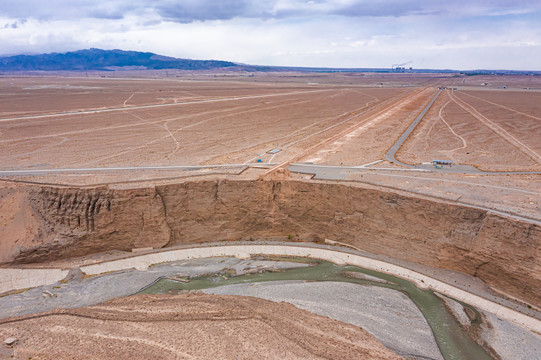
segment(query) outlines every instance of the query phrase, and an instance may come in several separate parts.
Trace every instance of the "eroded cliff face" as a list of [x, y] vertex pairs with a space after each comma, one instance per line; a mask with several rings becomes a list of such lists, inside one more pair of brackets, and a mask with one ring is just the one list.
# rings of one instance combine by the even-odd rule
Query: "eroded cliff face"
[[[0, 247], [2, 254], [0, 261], [18, 263], [39, 262], [89, 254], [116, 249], [129, 251], [133, 248], [144, 247], [163, 247], [169, 242], [170, 234], [165, 218], [164, 209], [162, 200], [153, 188], [118, 191], [101, 188], [80, 190], [76, 189], [29, 186], [24, 188], [3, 189], [6, 194], [5, 198], [20, 198], [25, 216], [16, 220], [0, 223]], [[23, 220], [28, 224], [32, 218], [32, 228], [19, 223]], [[5, 231], [8, 227], [20, 230], [16, 230]]]
[[[19, 203], [18, 215], [12, 219], [0, 217], [1, 261], [5, 263], [37, 262], [83, 255], [114, 249], [127, 250], [138, 247], [161, 247], [183, 244], [265, 237], [294, 235], [304, 239], [327, 238], [351, 244], [365, 251], [432, 266], [458, 271], [477, 276], [495, 288], [536, 304], [541, 304], [541, 226], [489, 213], [485, 211], [386, 192], [332, 183], [290, 181], [201, 181], [139, 189], [115, 190], [106, 188], [82, 189], [35, 187], [4, 189], [0, 196], [0, 210], [8, 203]], [[19, 226], [14, 223], [25, 221], [28, 226]]]

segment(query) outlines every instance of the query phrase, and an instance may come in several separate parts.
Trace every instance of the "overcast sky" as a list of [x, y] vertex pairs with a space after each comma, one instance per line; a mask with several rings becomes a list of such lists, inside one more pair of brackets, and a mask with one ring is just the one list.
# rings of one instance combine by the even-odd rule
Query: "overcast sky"
[[175, 57], [199, 59], [215, 59], [262, 65], [346, 67], [390, 67], [394, 64], [406, 63], [415, 68], [494, 69], [541, 70], [541, 0], [334, 0], [31, 0], [0, 0], [0, 55], [60, 52], [89, 48], [117, 49], [147, 51]]

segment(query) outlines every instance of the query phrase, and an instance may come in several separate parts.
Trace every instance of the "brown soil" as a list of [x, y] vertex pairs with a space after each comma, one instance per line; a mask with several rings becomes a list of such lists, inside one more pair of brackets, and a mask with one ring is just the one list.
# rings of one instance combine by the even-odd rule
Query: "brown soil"
[[[164, 165], [187, 165], [255, 162], [258, 157], [268, 160], [272, 155], [264, 155], [268, 151], [278, 147], [285, 148], [273, 160], [293, 155], [361, 120], [364, 115], [389, 107], [412, 88], [374, 88], [360, 89], [343, 86], [268, 83], [262, 84], [227, 82], [196, 82], [156, 80], [78, 80], [70, 88], [66, 83], [74, 83], [71, 79], [35, 79], [36, 85], [30, 87], [27, 79], [17, 79], [12, 88], [13, 96], [6, 95], [0, 101], [9, 101], [9, 113], [3, 114], [2, 119], [26, 116], [37, 112], [50, 117], [30, 118], [4, 121], [0, 119], [1, 146], [0, 161], [3, 168], [29, 168]], [[106, 108], [112, 111], [93, 113], [78, 113], [90, 109], [101, 110]], [[158, 106], [147, 108], [129, 108], [141, 105]], [[65, 111], [75, 112], [67, 115], [61, 113]], [[52, 89], [46, 86], [60, 86]]]
[[[541, 226], [516, 219], [496, 215], [484, 210], [383, 191], [333, 183], [277, 180], [273, 181], [202, 181], [134, 189], [91, 188], [86, 189], [21, 186], [10, 188], [5, 197], [23, 199], [24, 213], [31, 214], [38, 227], [31, 233], [21, 226], [19, 237], [29, 237], [24, 245], [2, 241], [2, 263], [42, 262], [106, 251], [150, 247], [156, 248], [213, 241], [271, 237], [292, 235], [302, 239], [327, 238], [350, 244], [370, 253], [386, 255], [393, 258], [474, 275], [496, 289], [535, 304], [541, 304], [540, 256], [534, 255], [541, 250]], [[0, 238], [8, 238], [0, 231]]]
[[[398, 160], [414, 164], [442, 157], [488, 170], [541, 170], [540, 161], [540, 80], [535, 77], [473, 77], [428, 74], [258, 74], [251, 78], [246, 74], [173, 73], [175, 77], [151, 79], [32, 77], [3, 77], [0, 83], [0, 163], [3, 169], [20, 169], [245, 163], [260, 159], [277, 163], [310, 160], [330, 164], [358, 165], [380, 159], [434, 94], [436, 85], [458, 84], [459, 90], [445, 91], [397, 153]], [[12, 177], [0, 187], [0, 263], [40, 262], [107, 251], [244, 238], [295, 235], [302, 239], [328, 238], [346, 242], [370, 252], [476, 275], [497, 289], [534, 303], [541, 303], [540, 227], [535, 223], [463, 206], [458, 201], [524, 214], [539, 220], [539, 175], [494, 175], [488, 180], [467, 174], [429, 174], [442, 180], [436, 182], [425, 173], [371, 171], [374, 175], [356, 174], [349, 179], [393, 188], [392, 192], [354, 183], [322, 183], [309, 180], [289, 181], [287, 171], [276, 175], [274, 181], [256, 181], [265, 170], [223, 169], [219, 170], [129, 171]], [[399, 192], [404, 189], [432, 196], [432, 200]], [[496, 89], [497, 84], [507, 81], [515, 89]], [[489, 78], [491, 90], [477, 88]], [[266, 153], [275, 147], [283, 150], [275, 155]], [[12, 181], [34, 182], [38, 185], [16, 184]], [[441, 198], [458, 203], [441, 202]]]
[[[501, 92], [493, 91], [452, 91], [445, 90], [424, 118], [397, 153], [397, 159], [407, 163], [418, 164], [436, 159], [452, 160], [456, 163], [472, 165], [486, 171], [541, 171], [541, 143], [539, 139], [541, 132], [541, 117], [537, 115], [541, 110], [538, 104], [541, 97], [541, 92], [524, 92], [514, 91], [506, 94], [506, 101], [502, 101]], [[489, 103], [482, 99], [485, 97], [491, 99]], [[514, 106], [513, 110], [504, 104]]]
[[0, 322], [0, 338], [15, 337], [19, 340], [13, 348], [2, 350], [8, 358], [11, 352], [15, 359], [110, 359], [114, 358], [145, 359], [182, 359], [186, 358], [213, 359], [401, 359], [361, 328], [304, 311], [286, 303], [277, 303], [249, 297], [186, 294], [182, 295], [142, 295], [118, 299], [93, 307], [59, 311]]
[[384, 159], [386, 153], [411, 123], [429, 102], [436, 93], [435, 89], [430, 88], [417, 93], [403, 101], [399, 105], [368, 118], [342, 137], [322, 147], [316, 152], [303, 159], [305, 161], [328, 165], [339, 165], [352, 166], [364, 164]]
[[[538, 220], [541, 219], [541, 176], [534, 174], [497, 176], [493, 175], [470, 175], [446, 173], [424, 173], [380, 171], [368, 171], [370, 172], [355, 173], [348, 175], [347, 180], [375, 185], [392, 191], [397, 190], [405, 190], [414, 194], [429, 196], [433, 198], [496, 209]], [[385, 168], [391, 167], [384, 163]]]

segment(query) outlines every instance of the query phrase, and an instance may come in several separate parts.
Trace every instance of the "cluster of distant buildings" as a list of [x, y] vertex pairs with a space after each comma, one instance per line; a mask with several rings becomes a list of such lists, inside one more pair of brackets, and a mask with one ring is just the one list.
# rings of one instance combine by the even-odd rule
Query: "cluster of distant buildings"
[[397, 72], [401, 73], [406, 72], [413, 72], [413, 68], [411, 67], [407, 68], [403, 66], [395, 66], [397, 67], [393, 67], [392, 70], [393, 72]]

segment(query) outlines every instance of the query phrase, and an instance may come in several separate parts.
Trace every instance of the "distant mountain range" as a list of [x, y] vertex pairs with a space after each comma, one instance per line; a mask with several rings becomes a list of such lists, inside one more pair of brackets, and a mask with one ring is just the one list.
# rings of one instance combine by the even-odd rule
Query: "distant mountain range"
[[237, 67], [238, 65], [232, 62], [213, 60], [201, 60], [181, 59], [163, 56], [148, 52], [143, 52], [116, 50], [92, 49], [61, 53], [54, 53], [35, 55], [19, 55], [7, 57], [0, 57], [0, 70], [5, 71], [75, 71], [96, 70], [145, 69], [150, 69], [154, 70], [163, 69], [198, 70], [204, 70]]
[[[273, 66], [245, 65], [227, 61], [181, 59], [159, 55], [149, 52], [144, 52], [117, 50], [105, 50], [92, 48], [91, 49], [62, 53], [53, 53], [34, 55], [20, 55], [5, 57], [0, 57], [0, 71], [93, 71], [138, 70], [158, 70], [167, 69], [190, 70], [211, 70], [225, 69], [239, 71], [279, 71], [302, 72], [371, 72], [390, 73], [397, 72], [397, 69], [383, 68], [328, 68]], [[467, 75], [508, 74], [526, 74], [541, 75], [540, 71], [479, 70], [478, 70], [460, 72]], [[403, 73], [460, 73], [456, 70], [418, 69], [397, 68]]]

